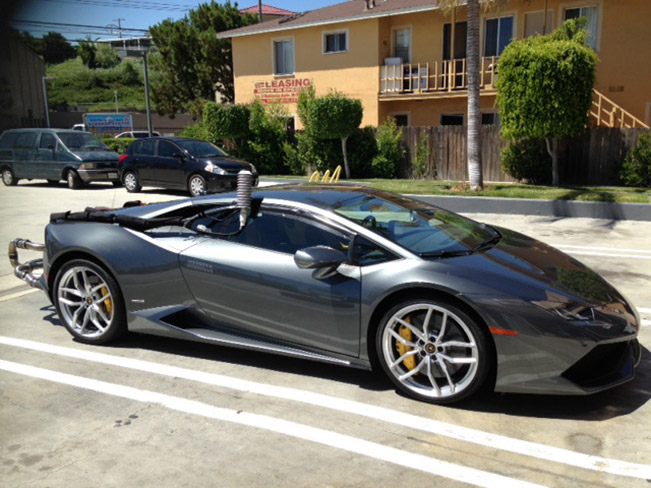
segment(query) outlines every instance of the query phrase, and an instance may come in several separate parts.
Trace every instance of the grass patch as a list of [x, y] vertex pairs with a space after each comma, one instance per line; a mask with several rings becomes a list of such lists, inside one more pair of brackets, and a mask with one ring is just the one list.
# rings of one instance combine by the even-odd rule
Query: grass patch
[[[484, 190], [477, 192], [470, 191], [467, 182], [442, 181], [438, 180], [384, 179], [354, 179], [349, 183], [362, 182], [370, 187], [405, 194], [424, 194], [458, 196], [477, 196], [510, 198], [605, 202], [628, 203], [651, 203], [651, 189], [606, 186], [602, 187], [578, 186], [556, 187], [540, 186], [511, 183], [495, 183], [485, 184]], [[269, 176], [264, 175], [263, 178], [297, 178], [294, 176], [283, 176], [279, 175]]]

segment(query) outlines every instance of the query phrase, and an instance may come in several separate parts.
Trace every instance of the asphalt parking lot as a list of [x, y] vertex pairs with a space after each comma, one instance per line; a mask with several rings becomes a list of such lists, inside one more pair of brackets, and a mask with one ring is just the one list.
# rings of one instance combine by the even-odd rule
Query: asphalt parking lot
[[[5, 487], [220, 486], [281, 487], [460, 486], [647, 487], [651, 478], [651, 352], [651, 222], [638, 222], [480, 214], [471, 214], [474, 219], [512, 228], [561, 248], [599, 272], [638, 307], [644, 320], [640, 335], [644, 355], [635, 380], [616, 389], [588, 397], [560, 397], [525, 395], [487, 395], [457, 407], [440, 407], [417, 402], [400, 395], [380, 375], [306, 361], [161, 338], [132, 335], [110, 346], [94, 347], [74, 342], [59, 322], [46, 296], [13, 278], [7, 258], [0, 258], [0, 479]], [[160, 201], [185, 197], [180, 193], [148, 190], [136, 196], [106, 184], [75, 191], [38, 182], [0, 188], [0, 243], [19, 237], [40, 241], [51, 211], [80, 210], [88, 206], [121, 206], [126, 200]]]

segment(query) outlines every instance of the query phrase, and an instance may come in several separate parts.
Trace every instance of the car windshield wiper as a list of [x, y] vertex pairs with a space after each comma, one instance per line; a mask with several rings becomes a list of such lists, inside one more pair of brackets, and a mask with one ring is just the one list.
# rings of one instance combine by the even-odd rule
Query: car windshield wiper
[[481, 242], [479, 245], [472, 249], [472, 252], [475, 252], [489, 249], [495, 246], [502, 238], [501, 234], [494, 229], [490, 228], [497, 234]]
[[419, 253], [419, 256], [423, 258], [442, 258], [453, 257], [464, 256], [472, 254], [475, 250], [451, 250], [449, 251], [443, 251], [433, 252]]

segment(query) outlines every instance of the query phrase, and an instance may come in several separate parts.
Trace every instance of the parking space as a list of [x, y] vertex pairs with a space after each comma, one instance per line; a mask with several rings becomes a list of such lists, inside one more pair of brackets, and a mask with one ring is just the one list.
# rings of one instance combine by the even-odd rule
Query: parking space
[[[75, 343], [60, 324], [49, 300], [12, 277], [8, 261], [0, 258], [0, 441], [0, 478], [5, 486], [62, 487], [158, 485], [162, 487], [197, 486], [281, 486], [356, 487], [398, 485], [409, 486], [484, 486], [623, 487], [646, 486], [651, 478], [651, 435], [646, 427], [651, 423], [651, 353], [651, 297], [647, 287], [651, 280], [651, 223], [476, 214], [470, 217], [517, 230], [559, 247], [598, 271], [642, 309], [645, 322], [640, 334], [644, 354], [636, 380], [621, 387], [589, 397], [562, 397], [488, 394], [457, 407], [432, 406], [403, 397], [381, 375], [306, 361], [163, 338], [133, 335], [104, 348]], [[181, 193], [147, 191], [137, 196], [104, 184], [77, 191], [24, 182], [15, 188], [0, 187], [0, 241], [20, 237], [38, 241], [51, 212], [82, 209], [88, 206], [121, 206], [126, 200], [160, 201], [185, 197]]]

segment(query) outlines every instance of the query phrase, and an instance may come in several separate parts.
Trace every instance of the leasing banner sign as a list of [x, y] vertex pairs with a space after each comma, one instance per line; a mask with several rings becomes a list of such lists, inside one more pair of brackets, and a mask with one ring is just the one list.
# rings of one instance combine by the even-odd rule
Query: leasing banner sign
[[86, 130], [97, 135], [110, 135], [133, 130], [133, 122], [131, 114], [108, 113], [86, 113], [84, 116], [84, 121]]

